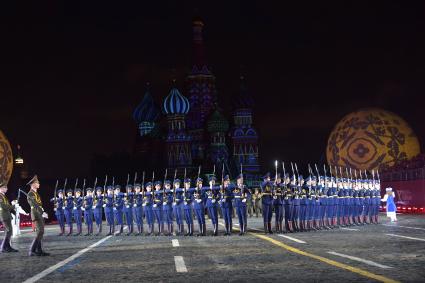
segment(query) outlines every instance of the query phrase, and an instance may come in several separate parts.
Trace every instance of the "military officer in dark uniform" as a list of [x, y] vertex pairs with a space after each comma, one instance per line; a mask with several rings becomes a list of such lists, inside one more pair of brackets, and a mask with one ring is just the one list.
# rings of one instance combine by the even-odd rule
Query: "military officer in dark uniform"
[[123, 232], [123, 227], [124, 229], [123, 222], [123, 217], [124, 199], [124, 195], [121, 191], [121, 186], [119, 185], [115, 185], [114, 198], [115, 198], [114, 203], [114, 212], [115, 224], [120, 227], [119, 228], [118, 232], [113, 235], [121, 235]]
[[87, 188], [86, 191], [86, 195], [84, 198], [82, 210], [84, 211], [84, 220], [86, 224], [87, 228], [87, 232], [84, 236], [89, 236], [93, 234], [93, 189], [91, 188]]
[[136, 224], [137, 228], [137, 233], [134, 235], [141, 235], [143, 232], [143, 194], [141, 191], [141, 184], [137, 183], [134, 186], [134, 201], [133, 210]]
[[94, 211], [93, 213], [95, 221], [97, 228], [97, 233], [95, 234], [96, 236], [100, 234], [102, 231], [102, 216], [103, 200], [104, 196], [102, 194], [102, 187], [97, 187], [96, 190], [96, 194], [93, 198]]
[[217, 236], [218, 234], [218, 205], [217, 200], [221, 199], [220, 198], [220, 189], [219, 187], [215, 185], [216, 180], [216, 176], [210, 176], [209, 181], [209, 186], [206, 190], [206, 196], [207, 200], [206, 204], [208, 211], [209, 216], [211, 220], [213, 228], [213, 236]]
[[81, 189], [77, 188], [76, 190], [75, 188], [75, 194], [73, 212], [74, 220], [75, 220], [77, 228], [77, 233], [73, 236], [78, 236], [82, 234], [82, 211], [83, 199], [81, 196]]
[[3, 223], [5, 235], [0, 248], [0, 252], [3, 253], [13, 252], [17, 252], [17, 250], [12, 248], [10, 244], [10, 240], [12, 235], [12, 217], [11, 213], [14, 209], [13, 205], [10, 204], [5, 194], [7, 194], [6, 193], [8, 189], [6, 185], [4, 184], [0, 184], [0, 221]]
[[29, 256], [37, 255], [38, 256], [47, 256], [50, 255], [42, 250], [42, 241], [44, 233], [44, 218], [48, 217], [44, 210], [42, 206], [42, 202], [40, 196], [37, 192], [40, 186], [40, 183], [36, 174], [28, 183], [30, 186], [30, 190], [27, 195], [27, 200], [31, 208], [31, 218], [35, 228], [36, 236], [31, 245], [29, 253]]
[[69, 230], [67, 235], [65, 236], [69, 236], [72, 235], [73, 231], [72, 210], [73, 212], [74, 202], [73, 191], [70, 189], [69, 188], [66, 192], [67, 195], [66, 196], [64, 202], [64, 212], [65, 220]]
[[250, 192], [249, 191], [244, 184], [243, 174], [240, 174], [239, 176], [238, 174], [236, 186], [234, 190], [234, 206], [235, 206], [239, 222], [240, 231], [239, 235], [241, 236], [245, 234], [246, 233], [247, 221], [247, 199]]
[[196, 180], [196, 187], [194, 197], [195, 199], [193, 205], [194, 210], [196, 214], [196, 217], [198, 222], [199, 232], [196, 236], [205, 236], [206, 234], [205, 211], [204, 203], [205, 195], [205, 188], [203, 188], [203, 179], [198, 177]]
[[133, 219], [133, 203], [134, 201], [133, 186], [130, 184], [126, 186], [126, 193], [124, 196], [124, 205], [123, 209], [125, 216], [125, 217], [127, 224], [128, 232], [126, 235], [128, 236], [132, 234], [134, 230]]
[[109, 227], [109, 231], [107, 234], [107, 236], [114, 234], [115, 230], [114, 219], [114, 194], [112, 185], [107, 187], [107, 192], [103, 197], [103, 205], [105, 216], [105, 218]]

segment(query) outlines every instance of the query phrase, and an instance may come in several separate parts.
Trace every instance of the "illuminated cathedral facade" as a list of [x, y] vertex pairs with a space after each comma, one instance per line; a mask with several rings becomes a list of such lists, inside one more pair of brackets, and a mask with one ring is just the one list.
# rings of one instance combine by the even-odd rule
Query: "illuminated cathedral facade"
[[168, 95], [161, 101], [155, 104], [149, 86], [142, 100], [133, 113], [133, 117], [137, 124], [138, 130], [135, 152], [147, 162], [161, 163], [170, 170], [186, 168], [190, 172], [196, 172], [200, 165], [203, 173], [212, 173], [215, 167], [217, 176], [220, 176], [223, 165], [226, 173], [234, 177], [242, 171], [248, 183], [258, 182], [260, 170], [259, 159], [258, 134], [253, 125], [253, 110], [254, 102], [251, 94], [246, 86], [245, 80], [241, 75], [240, 82], [240, 87], [233, 99], [233, 108], [232, 113], [224, 113], [218, 103], [214, 75], [210, 70], [206, 61], [203, 38], [203, 21], [197, 17], [193, 21], [193, 64], [191, 70], [187, 76], [184, 92], [179, 91], [174, 81]]

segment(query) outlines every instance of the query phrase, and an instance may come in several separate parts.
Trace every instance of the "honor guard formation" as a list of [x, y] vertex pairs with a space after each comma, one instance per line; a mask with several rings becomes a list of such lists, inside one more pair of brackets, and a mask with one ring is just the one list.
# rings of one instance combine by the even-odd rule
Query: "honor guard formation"
[[[80, 190], [77, 179], [74, 189], [66, 189], [67, 179], [63, 189], [55, 189], [55, 195], [51, 200], [55, 206], [55, 213], [60, 229], [60, 236], [82, 235], [82, 219], [86, 225], [86, 236], [102, 234], [102, 218], [104, 213], [107, 227], [106, 235], [122, 235], [126, 226], [126, 235], [181, 235], [190, 236], [194, 235], [196, 219], [197, 236], [206, 236], [206, 215], [211, 222], [213, 237], [218, 235], [219, 215], [224, 221], [224, 235], [232, 235], [232, 219], [236, 214], [239, 224], [239, 235], [244, 235], [247, 230], [248, 203], [255, 207], [255, 213], [262, 212], [265, 233], [273, 233], [272, 220], [274, 212], [274, 231], [278, 233], [288, 233], [337, 228], [347, 226], [378, 223], [378, 215], [381, 199], [379, 173], [372, 171], [372, 179], [368, 178], [367, 172], [338, 167], [323, 167], [323, 176], [315, 165], [315, 175], [309, 164], [307, 178], [300, 175], [296, 164], [291, 163], [292, 174], [285, 172], [285, 166], [282, 162], [282, 173], [278, 172], [277, 161], [274, 179], [269, 172], [264, 177], [259, 188], [249, 188], [245, 186], [242, 172], [236, 178], [236, 183], [232, 182], [229, 176], [222, 170], [219, 186], [215, 172], [209, 176], [207, 185], [200, 176], [200, 167], [197, 178], [193, 181], [184, 174], [183, 180], [177, 179], [177, 169], [172, 180], [168, 179], [168, 170], [166, 170], [163, 180], [155, 180], [155, 172], [150, 181], [145, 182], [145, 173], [143, 173], [142, 182], [138, 183], [136, 173], [132, 185], [128, 174], [124, 191], [112, 178], [112, 184], [108, 185], [107, 175], [102, 186], [97, 186], [97, 178], [94, 183], [94, 188], [85, 188], [85, 180]], [[74, 234], [74, 222], [77, 230]], [[257, 206], [261, 201], [261, 209]]]
[[[233, 183], [222, 166], [220, 185], [218, 185], [215, 168], [205, 185], [199, 166], [197, 177], [192, 181], [184, 170], [183, 180], [179, 179], [175, 169], [173, 179], [168, 179], [168, 169], [162, 180], [156, 180], [154, 171], [150, 180], [146, 181], [144, 171], [140, 184], [136, 173], [131, 185], [129, 173], [124, 191], [120, 184], [115, 184], [115, 177], [109, 185], [108, 176], [104, 178], [103, 186], [98, 186], [98, 178], [94, 180], [93, 188], [86, 188], [85, 178], [81, 188], [77, 179], [73, 188], [67, 188], [67, 178], [62, 188], [58, 188], [57, 180], [54, 195], [51, 199], [60, 230], [59, 236], [75, 236], [122, 235], [126, 225], [126, 235], [175, 235], [194, 236], [196, 219], [197, 236], [207, 236], [206, 215], [211, 222], [212, 226], [211, 236], [217, 236], [219, 231], [219, 216], [224, 220], [224, 235], [228, 236], [232, 235], [232, 219], [237, 216], [240, 236], [247, 232], [248, 219], [247, 214], [252, 215], [252, 207], [257, 215], [261, 210], [265, 234], [302, 232], [356, 225], [378, 224], [378, 216], [381, 199], [379, 173], [372, 170], [370, 177], [366, 171], [359, 171], [348, 168], [323, 166], [322, 173], [315, 164], [315, 172], [308, 164], [308, 174], [306, 178], [299, 174], [297, 164], [291, 163], [291, 174], [287, 173], [283, 161], [280, 172], [276, 160], [274, 179], [270, 173], [265, 174], [259, 188], [248, 188], [245, 184], [242, 170]], [[35, 227], [36, 236], [31, 245], [29, 255], [45, 256], [49, 254], [42, 250], [42, 242], [44, 231], [44, 220], [47, 216], [42, 207], [42, 202], [37, 191], [41, 183], [36, 176], [28, 184], [31, 190], [26, 194], [31, 209], [31, 217]], [[6, 231], [1, 247], [1, 252], [17, 252], [10, 246], [11, 228], [11, 212], [15, 209], [16, 201], [10, 204], [5, 195], [8, 186], [0, 185], [0, 216]], [[103, 233], [103, 214], [106, 220], [107, 230]], [[271, 226], [274, 212], [274, 230]], [[83, 234], [83, 221], [86, 228]]]

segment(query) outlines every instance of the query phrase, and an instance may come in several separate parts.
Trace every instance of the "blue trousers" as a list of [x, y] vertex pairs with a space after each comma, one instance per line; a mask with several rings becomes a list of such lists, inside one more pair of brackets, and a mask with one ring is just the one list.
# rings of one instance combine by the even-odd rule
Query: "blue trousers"
[[94, 218], [97, 225], [103, 224], [102, 223], [102, 208], [95, 208], [94, 211]]
[[145, 206], [144, 208], [144, 212], [148, 225], [153, 225], [154, 223], [154, 215], [152, 206]]
[[201, 225], [205, 224], [205, 220], [204, 207], [202, 203], [198, 203], [200, 204], [196, 204], [194, 209], [195, 211], [197, 220], [199, 225]]
[[294, 209], [293, 220], [295, 221], [299, 220], [300, 212], [300, 205], [294, 205]]
[[60, 227], [63, 228], [65, 224], [65, 221], [64, 214], [63, 210], [59, 210], [59, 208], [55, 213], [56, 218]]
[[173, 209], [171, 205], [172, 204], [163, 206], [163, 214], [164, 220], [163, 218], [164, 223], [171, 224], [173, 223]]
[[67, 209], [64, 211], [65, 221], [66, 219], [66, 224], [71, 227], [73, 222], [72, 219], [72, 210]]
[[282, 222], [284, 217], [284, 206], [280, 204], [276, 204], [275, 206], [274, 204], [275, 214], [275, 222]]
[[183, 225], [183, 221], [182, 208], [182, 204], [175, 204], [177, 205], [173, 206], [173, 213], [175, 217], [177, 225]]
[[217, 206], [215, 205], [211, 206], [206, 207], [208, 208], [209, 217], [211, 218], [212, 225], [213, 224], [214, 225], [218, 223], [218, 213]]
[[113, 208], [109, 207], [110, 208], [106, 207], [105, 208], [104, 212], [105, 214], [105, 218], [107, 222], [108, 226], [113, 226], [114, 224], [114, 215]]
[[305, 221], [306, 219], [306, 209], [307, 209], [306, 205], [300, 205], [300, 213], [299, 217], [300, 221]]
[[184, 209], [184, 213], [186, 224], [191, 225], [189, 224], [193, 224], [192, 212], [192, 208], [190, 207], [185, 207]]
[[87, 226], [88, 224], [88, 226], [93, 224], [93, 210], [89, 209], [91, 210], [85, 210], [84, 213], [84, 219]]
[[135, 221], [138, 226], [143, 225], [143, 210], [142, 206], [135, 206], [137, 207], [133, 207], [133, 212], [135, 217]]
[[130, 208], [125, 208], [124, 212], [125, 214], [126, 219], [126, 223], [129, 227], [130, 226], [133, 224], [133, 211], [132, 207], [128, 207]]
[[236, 206], [236, 210], [238, 218], [239, 224], [242, 225], [247, 225], [247, 206], [245, 205], [238, 205], [240, 206]]
[[123, 211], [121, 210], [116, 209], [115, 211], [114, 209], [114, 219], [116, 224], [119, 225], [123, 225]]
[[270, 204], [264, 204], [263, 202], [262, 207], [263, 219], [264, 223], [270, 223], [272, 219], [272, 205]]
[[155, 222], [159, 224], [163, 223], [163, 211], [162, 206], [154, 208], [153, 207], [154, 218]]
[[82, 224], [82, 213], [81, 209], [74, 209], [73, 212], [74, 219], [76, 223], [77, 226]]

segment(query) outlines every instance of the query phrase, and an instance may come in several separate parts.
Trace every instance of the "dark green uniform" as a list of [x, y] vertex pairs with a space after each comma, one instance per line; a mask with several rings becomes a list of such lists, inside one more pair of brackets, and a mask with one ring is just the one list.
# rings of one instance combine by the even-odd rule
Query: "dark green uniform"
[[1, 247], [0, 251], [3, 252], [8, 252], [15, 251], [17, 250], [12, 249], [10, 245], [10, 241], [12, 234], [12, 229], [11, 218], [12, 220], [11, 212], [13, 211], [14, 207], [9, 202], [7, 198], [4, 194], [0, 193], [0, 221], [3, 223], [5, 234]]
[[39, 194], [35, 190], [30, 190], [27, 196], [27, 200], [31, 208], [31, 218], [35, 228], [36, 236], [31, 246], [29, 253], [30, 256], [35, 255], [42, 256], [49, 254], [43, 252], [41, 246], [41, 242], [43, 238], [44, 232], [44, 222], [43, 215], [44, 211], [42, 207], [42, 202]]

